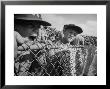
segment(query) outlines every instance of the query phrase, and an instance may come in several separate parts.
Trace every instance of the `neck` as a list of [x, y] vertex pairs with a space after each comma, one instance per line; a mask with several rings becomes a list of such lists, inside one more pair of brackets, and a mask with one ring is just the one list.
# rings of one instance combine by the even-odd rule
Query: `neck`
[[65, 36], [64, 38], [63, 36], [62, 43], [66, 44], [70, 42], [68, 40]]

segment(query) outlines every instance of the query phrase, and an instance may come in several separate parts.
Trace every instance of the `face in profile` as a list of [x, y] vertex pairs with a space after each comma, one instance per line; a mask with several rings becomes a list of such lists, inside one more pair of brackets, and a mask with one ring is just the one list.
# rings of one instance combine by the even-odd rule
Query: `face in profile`
[[15, 23], [15, 27], [16, 31], [17, 31], [22, 35], [20, 36], [27, 37], [28, 37], [32, 35], [33, 34], [34, 34], [38, 35], [40, 26], [38, 23], [33, 23], [26, 21], [28, 22], [24, 21], [22, 23], [18, 22], [20, 23]]
[[30, 24], [26, 26], [24, 26], [25, 31], [26, 29], [27, 31], [27, 33], [29, 36], [34, 34], [38, 35], [40, 26]]
[[38, 38], [39, 32], [39, 28], [41, 27], [34, 26], [30, 24], [31, 25], [23, 26], [23, 29], [21, 34], [24, 36], [22, 37], [26, 37], [31, 41], [33, 41]]

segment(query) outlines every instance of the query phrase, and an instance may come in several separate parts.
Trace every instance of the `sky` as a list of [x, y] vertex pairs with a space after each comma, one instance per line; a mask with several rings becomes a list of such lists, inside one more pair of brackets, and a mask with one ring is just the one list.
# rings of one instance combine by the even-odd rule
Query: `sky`
[[51, 23], [53, 25], [51, 26], [57, 29], [55, 30], [62, 31], [63, 30], [63, 26], [66, 24], [74, 24], [81, 27], [83, 29], [83, 33], [81, 34], [93, 36], [97, 36], [97, 15], [95, 14], [42, 14], [42, 19]]

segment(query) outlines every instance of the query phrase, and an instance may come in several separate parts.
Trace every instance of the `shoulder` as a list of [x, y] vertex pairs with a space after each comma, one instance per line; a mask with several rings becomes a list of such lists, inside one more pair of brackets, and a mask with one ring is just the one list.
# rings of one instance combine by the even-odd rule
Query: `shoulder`
[[21, 35], [16, 31], [14, 31], [14, 36], [16, 36], [16, 37]]
[[16, 31], [14, 31], [14, 34], [20, 34]]
[[18, 32], [14, 31], [14, 40], [17, 36]]

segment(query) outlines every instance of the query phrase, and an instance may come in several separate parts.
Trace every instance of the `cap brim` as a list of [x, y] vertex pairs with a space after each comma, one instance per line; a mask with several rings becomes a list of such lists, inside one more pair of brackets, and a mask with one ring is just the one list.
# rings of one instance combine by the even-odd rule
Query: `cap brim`
[[79, 34], [81, 34], [83, 32], [82, 29], [78, 29], [80, 30], [74, 30]]
[[37, 22], [42, 25], [45, 26], [50, 26], [52, 25], [48, 22], [41, 20], [37, 20], [34, 22]]
[[81, 34], [83, 31], [81, 27], [73, 25], [74, 26], [69, 25], [71, 26], [66, 26], [68, 27], [64, 28], [65, 29], [77, 32], [77, 34]]
[[38, 22], [40, 25], [47, 26], [51, 26], [51, 24], [50, 23], [46, 21], [40, 20], [36, 19], [38, 20], [34, 19], [16, 19], [14, 20], [18, 20], [30, 22], [37, 24]]

